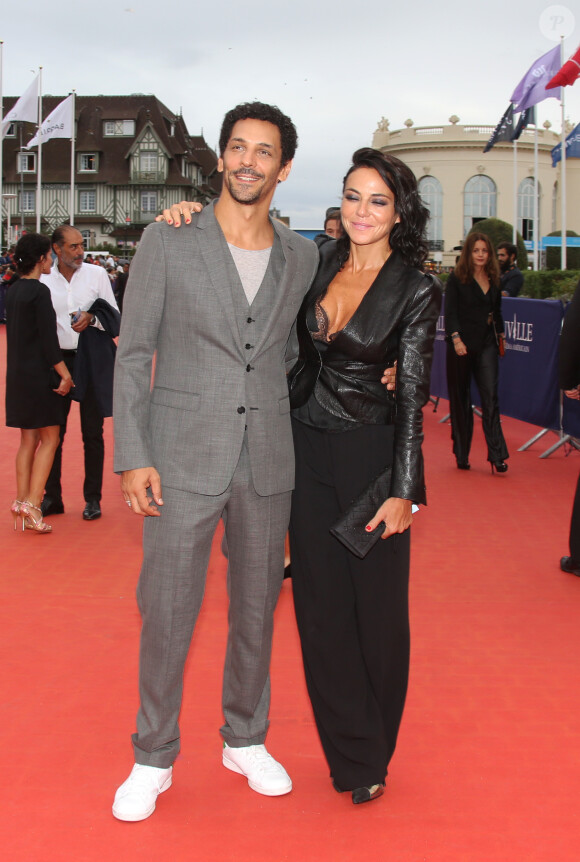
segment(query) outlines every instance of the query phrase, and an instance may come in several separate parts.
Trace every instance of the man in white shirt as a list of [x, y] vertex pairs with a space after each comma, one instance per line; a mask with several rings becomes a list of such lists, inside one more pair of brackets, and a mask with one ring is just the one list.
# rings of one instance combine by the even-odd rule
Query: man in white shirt
[[[49, 288], [57, 319], [57, 333], [64, 359], [74, 379], [74, 364], [80, 333], [90, 326], [103, 329], [97, 317], [89, 311], [97, 299], [104, 300], [117, 311], [117, 306], [108, 275], [102, 267], [84, 263], [84, 242], [81, 233], [71, 225], [62, 225], [53, 232], [52, 246], [57, 259], [49, 275], [43, 275], [42, 280]], [[101, 516], [100, 506], [104, 457], [103, 418], [95, 396], [94, 387], [90, 381], [80, 406], [80, 414], [84, 451], [85, 476], [83, 492], [86, 504], [83, 513], [84, 520], [95, 520]], [[60, 431], [60, 442], [46, 486], [46, 491], [41, 507], [45, 516], [64, 513], [61, 484], [62, 445], [66, 430], [66, 420]], [[67, 396], [69, 410], [71, 399]], [[112, 386], [112, 379], [107, 382]]]

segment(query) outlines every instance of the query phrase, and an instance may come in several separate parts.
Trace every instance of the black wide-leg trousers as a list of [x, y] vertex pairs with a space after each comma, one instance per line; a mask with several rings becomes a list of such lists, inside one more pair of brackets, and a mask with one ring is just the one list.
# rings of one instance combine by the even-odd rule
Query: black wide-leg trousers
[[478, 352], [469, 352], [464, 356], [458, 356], [452, 344], [447, 343], [447, 354], [446, 369], [451, 421], [451, 432], [453, 443], [453, 452], [460, 463], [468, 461], [473, 433], [473, 413], [471, 399], [471, 380], [473, 376], [480, 394], [482, 418], [482, 426], [488, 449], [488, 462], [504, 461], [509, 455], [501, 427], [498, 396], [498, 351], [492, 332]]
[[396, 742], [407, 691], [410, 644], [408, 598], [410, 531], [379, 541], [363, 561], [358, 559], [328, 532], [332, 523], [393, 459], [393, 426], [369, 426], [342, 433], [325, 433], [293, 420], [296, 461], [296, 484], [293, 492], [290, 537], [293, 592], [307, 685], [320, 738], [335, 783], [342, 791], [384, 782]]

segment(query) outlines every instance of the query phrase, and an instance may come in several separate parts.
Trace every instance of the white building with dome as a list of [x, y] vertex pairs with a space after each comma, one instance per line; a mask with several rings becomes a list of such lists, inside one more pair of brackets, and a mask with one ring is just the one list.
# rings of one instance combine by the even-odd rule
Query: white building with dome
[[[410, 166], [418, 180], [421, 195], [431, 214], [428, 231], [432, 259], [446, 267], [454, 265], [458, 248], [473, 225], [484, 218], [495, 217], [513, 224], [515, 219], [517, 229], [526, 241], [531, 241], [534, 233], [534, 128], [525, 129], [516, 145], [516, 159], [513, 143], [499, 143], [486, 153], [482, 152], [494, 130], [495, 126], [462, 125], [458, 116], [451, 116], [448, 125], [421, 127], [407, 119], [404, 128], [390, 131], [388, 119], [381, 119], [373, 136], [373, 147], [397, 156]], [[547, 122], [538, 131], [538, 238], [561, 229], [561, 162], [552, 168], [551, 151], [561, 140]], [[580, 159], [566, 159], [566, 229], [580, 233]]]

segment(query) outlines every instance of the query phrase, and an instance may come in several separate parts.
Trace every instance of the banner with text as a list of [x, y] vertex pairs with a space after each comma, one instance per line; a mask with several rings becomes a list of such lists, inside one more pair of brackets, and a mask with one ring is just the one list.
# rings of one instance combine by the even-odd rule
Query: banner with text
[[[506, 343], [506, 354], [499, 364], [499, 401], [501, 414], [556, 431], [560, 426], [558, 375], [558, 346], [564, 307], [560, 301], [517, 298], [507, 298], [502, 299], [502, 311], [505, 325]], [[443, 304], [437, 327], [431, 385], [431, 394], [437, 397], [448, 398], [445, 365], [446, 350]], [[473, 392], [473, 404], [480, 404], [475, 386]]]

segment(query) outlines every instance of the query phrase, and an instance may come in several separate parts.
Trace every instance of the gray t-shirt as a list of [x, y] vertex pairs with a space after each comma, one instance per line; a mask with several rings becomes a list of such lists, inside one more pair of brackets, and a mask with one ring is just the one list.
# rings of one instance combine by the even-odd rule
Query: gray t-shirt
[[258, 250], [249, 250], [236, 247], [229, 243], [227, 244], [231, 253], [246, 295], [249, 305], [251, 305], [260, 287], [267, 269], [271, 252], [271, 247]]

